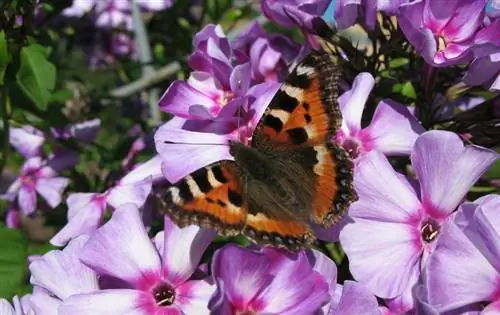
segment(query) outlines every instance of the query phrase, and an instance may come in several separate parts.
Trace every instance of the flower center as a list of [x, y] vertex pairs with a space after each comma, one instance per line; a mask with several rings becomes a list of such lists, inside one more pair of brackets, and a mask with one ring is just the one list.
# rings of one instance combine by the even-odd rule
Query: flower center
[[353, 159], [357, 158], [360, 152], [360, 147], [359, 143], [355, 140], [351, 138], [346, 138], [342, 143], [342, 145], [344, 148], [349, 154]]
[[437, 38], [437, 50], [440, 51], [445, 50], [446, 48], [446, 42], [444, 38], [445, 37], [439, 36]]
[[157, 304], [157, 305], [162, 306], [169, 306], [173, 304], [175, 300], [175, 290], [169, 285], [165, 283], [158, 285], [153, 291], [154, 297]]
[[228, 104], [235, 96], [235, 94], [231, 91], [224, 91], [220, 97], [219, 98], [218, 102], [222, 107]]
[[440, 228], [440, 227], [437, 222], [429, 220], [422, 224], [420, 231], [421, 232], [421, 236], [424, 242], [429, 243], [433, 241], [437, 236], [439, 234]]
[[21, 181], [23, 185], [33, 187], [31, 186], [35, 186], [35, 179], [31, 176], [21, 176]]

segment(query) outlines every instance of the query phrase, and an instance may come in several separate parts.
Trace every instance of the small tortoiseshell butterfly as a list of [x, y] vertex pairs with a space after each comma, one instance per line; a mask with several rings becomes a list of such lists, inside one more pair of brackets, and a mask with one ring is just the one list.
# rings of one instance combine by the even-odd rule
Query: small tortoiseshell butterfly
[[351, 203], [357, 199], [353, 186], [352, 163], [348, 154], [343, 148], [330, 141], [342, 123], [341, 114], [338, 105], [338, 83], [340, 72], [330, 53], [322, 50], [312, 52], [303, 59], [288, 76], [270, 103], [254, 132], [250, 146], [235, 142], [230, 143], [230, 152], [234, 157], [234, 161], [225, 160], [201, 168], [168, 188], [162, 197], [161, 210], [166, 213], [180, 226], [193, 224], [203, 227], [210, 227], [227, 236], [241, 233], [258, 244], [270, 244], [278, 247], [296, 250], [310, 245], [316, 239], [310, 228], [313, 223], [328, 227], [337, 222], [343, 215]]

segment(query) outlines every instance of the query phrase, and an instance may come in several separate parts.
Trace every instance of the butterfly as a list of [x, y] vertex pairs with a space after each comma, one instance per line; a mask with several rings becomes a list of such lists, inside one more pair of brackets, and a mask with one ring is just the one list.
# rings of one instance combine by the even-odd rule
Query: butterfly
[[341, 219], [350, 204], [357, 199], [353, 184], [353, 164], [348, 153], [340, 146], [330, 141], [341, 125], [342, 120], [338, 102], [338, 85], [340, 71], [330, 52], [323, 49], [309, 54], [295, 66], [272, 99], [254, 132], [249, 146], [236, 142], [229, 142], [230, 152], [235, 161], [226, 160], [217, 162], [197, 170], [166, 189], [160, 197], [160, 211], [166, 213], [180, 226], [194, 225], [215, 229], [219, 234], [227, 236], [242, 234], [255, 243], [294, 250], [309, 246], [316, 240], [312, 229], [313, 223], [328, 228]]

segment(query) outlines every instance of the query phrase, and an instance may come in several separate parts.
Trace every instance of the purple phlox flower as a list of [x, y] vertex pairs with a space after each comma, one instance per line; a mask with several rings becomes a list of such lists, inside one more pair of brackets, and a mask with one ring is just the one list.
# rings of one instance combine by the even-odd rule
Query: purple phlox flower
[[81, 17], [86, 14], [90, 12], [94, 7], [96, 5], [96, 1], [94, 0], [73, 0], [72, 4], [71, 6], [66, 8], [62, 11], [62, 15], [68, 17]]
[[7, 191], [2, 197], [12, 202], [16, 200], [19, 208], [25, 215], [32, 214], [37, 208], [37, 193], [42, 197], [51, 208], [54, 208], [60, 204], [63, 192], [69, 183], [69, 179], [63, 177], [57, 176], [59, 172], [71, 167], [77, 162], [77, 156], [71, 152], [66, 151], [53, 155], [44, 161], [41, 157], [32, 157], [27, 160], [21, 169], [19, 177], [11, 184]]
[[324, 254], [316, 250], [312, 249], [307, 253], [311, 265], [315, 271], [322, 275], [329, 288], [329, 294], [330, 298], [329, 302], [322, 307], [320, 312], [316, 314], [321, 315], [360, 314], [367, 315], [382, 315], [379, 309], [375, 296], [359, 283], [352, 281], [345, 281], [343, 285], [337, 284], [337, 268], [334, 262]]
[[391, 15], [396, 13], [400, 7], [402, 7], [415, 4], [423, 0], [414, 1], [416, 0], [393, 0], [389, 1], [385, 0], [339, 0], [335, 2], [334, 15], [336, 24], [339, 29], [345, 29], [355, 24], [361, 10], [364, 17], [364, 22], [370, 29], [374, 29], [376, 24], [376, 16], [378, 11], [382, 11]]
[[29, 125], [26, 125], [20, 128], [10, 128], [9, 133], [9, 143], [21, 154], [26, 158], [40, 156], [43, 143], [45, 142], [45, 138], [43, 133], [37, 129]]
[[67, 198], [68, 212], [68, 223], [51, 239], [51, 243], [57, 246], [62, 246], [71, 239], [80, 235], [86, 234], [90, 234], [102, 225], [104, 216], [108, 205], [115, 209], [125, 204], [131, 203], [139, 207], [143, 206], [151, 192], [153, 179], [159, 179], [161, 171], [160, 166], [161, 161], [155, 157], [127, 174], [114, 186], [102, 193], [73, 193]]
[[88, 239], [88, 236], [82, 236], [73, 240], [62, 250], [54, 250], [50, 251], [44, 255], [35, 259], [30, 263], [29, 268], [31, 275], [30, 282], [34, 287], [33, 294], [30, 299], [35, 314], [58, 314], [58, 308], [62, 301], [75, 294], [93, 292], [99, 289], [98, 276], [93, 270], [86, 266], [79, 260], [78, 256]]
[[58, 128], [56, 127], [51, 128], [51, 132], [54, 137], [64, 139], [68, 139], [73, 138], [76, 140], [88, 143], [92, 142], [96, 138], [101, 126], [101, 120], [98, 118], [93, 119], [77, 123], [73, 123], [66, 126]]
[[441, 94], [437, 94], [432, 105], [433, 107], [433, 117], [435, 121], [448, 120], [452, 119], [458, 112], [466, 111], [471, 109], [482, 103], [486, 100], [484, 97], [472, 96], [465, 96], [459, 97], [454, 100], [450, 102], [445, 102], [445, 96]]
[[7, 209], [7, 213], [5, 217], [5, 226], [9, 228], [18, 228], [20, 223], [20, 212], [18, 208], [13, 201], [8, 205]]
[[434, 252], [429, 256], [424, 279], [428, 303], [441, 313], [468, 306], [482, 306], [481, 314], [495, 314], [500, 313], [500, 195], [488, 195], [477, 200], [473, 203], [463, 204], [453, 220], [449, 220], [443, 227], [442, 235], [437, 242]]
[[320, 274], [313, 270], [304, 252], [299, 252], [295, 257], [284, 252], [275, 249], [265, 248], [260, 251], [251, 249], [245, 249], [233, 244], [228, 244], [214, 254], [212, 265], [212, 275], [217, 285], [217, 291], [210, 302], [210, 308], [213, 314], [313, 314], [321, 308], [328, 300], [328, 285]]
[[228, 142], [232, 140], [248, 143], [257, 124], [267, 105], [279, 87], [278, 82], [267, 82], [251, 86], [250, 69], [249, 63], [232, 67], [232, 49], [220, 26], [208, 25], [194, 37], [194, 43], [198, 51], [191, 55], [189, 61], [191, 67], [200, 71], [192, 72], [187, 82], [175, 81], [167, 90], [160, 101], [160, 107], [165, 111], [176, 116], [159, 128], [154, 137], [157, 151], [163, 159], [163, 172], [168, 181], [173, 182], [206, 165], [224, 159], [233, 159], [229, 152]]
[[412, 309], [411, 289], [416, 282], [429, 254], [439, 237], [442, 225], [455, 210], [469, 190], [486, 169], [498, 159], [498, 154], [494, 151], [473, 145], [464, 146], [458, 135], [447, 131], [428, 131], [419, 136], [415, 143], [411, 156], [411, 162], [418, 180], [418, 184], [395, 171], [382, 153], [375, 151], [370, 152], [358, 160], [354, 174], [354, 185], [360, 199], [351, 205], [348, 216], [352, 221], [347, 223], [340, 232], [340, 241], [349, 259], [350, 270], [354, 278], [368, 288], [373, 294], [386, 299], [399, 299], [393, 303], [404, 303], [407, 310]]
[[468, 71], [463, 79], [466, 84], [473, 86], [486, 85], [491, 90], [500, 91], [500, 52], [485, 56], [477, 58], [473, 60], [469, 67]]
[[480, 30], [485, 13], [486, 0], [431, 1], [426, 0], [414, 5], [401, 8], [401, 12], [398, 16], [398, 22], [406, 37], [428, 64], [435, 66], [447, 66], [471, 61], [473, 56], [480, 57], [490, 53], [499, 46], [500, 39], [498, 38], [499, 26], [494, 23]]
[[253, 22], [249, 27], [231, 42], [231, 46], [237, 60], [241, 63], [250, 62], [253, 83], [264, 82], [268, 80], [277, 81], [281, 81], [287, 70], [287, 66], [296, 59], [300, 51], [300, 45], [280, 34], [266, 34], [258, 22]]
[[263, 13], [266, 17], [280, 25], [288, 28], [292, 28], [298, 25], [307, 37], [311, 33], [315, 33], [316, 20], [321, 18], [327, 9], [331, 1], [327, 0], [309, 0], [305, 1], [297, 0], [286, 0], [282, 1], [272, 0], [261, 0], [261, 8]]
[[136, 132], [129, 132], [133, 138], [137, 138], [133, 142], [126, 156], [122, 161], [122, 167], [126, 169], [130, 168], [134, 163], [137, 156], [143, 151], [148, 148], [152, 146], [152, 134], [146, 134], [140, 131], [137, 135], [133, 134]]
[[173, 5], [174, 1], [175, 0], [136, 0], [137, 4], [144, 10], [153, 11], [159, 11], [164, 10], [169, 8]]
[[72, 315], [97, 314], [209, 314], [207, 303], [216, 288], [205, 279], [197, 280], [190, 279], [198, 264], [204, 251], [215, 235], [214, 232], [193, 226], [178, 228], [166, 216], [165, 223], [165, 231], [157, 236], [154, 244], [148, 236], [136, 205], [128, 204], [117, 209], [109, 221], [95, 232], [79, 253], [79, 258], [100, 276], [109, 276], [123, 282], [122, 287], [112, 288], [72, 296], [64, 300], [59, 309], [59, 315], [72, 314]]
[[488, 4], [489, 6], [486, 11], [487, 15], [488, 16], [492, 18], [499, 18], [500, 16], [500, 1], [498, 0], [490, 0]]
[[339, 103], [343, 118], [341, 129], [337, 133], [334, 140], [339, 143], [355, 158], [370, 151], [375, 150], [382, 152], [388, 155], [406, 155], [410, 153], [413, 145], [419, 134], [425, 131], [415, 118], [409, 111], [407, 107], [389, 99], [383, 100], [379, 103], [376, 109], [371, 124], [364, 128], [361, 127], [361, 118], [366, 102], [375, 82], [373, 77], [368, 73], [362, 73], [356, 76], [351, 89], [340, 96]]
[[32, 304], [30, 300], [31, 296], [30, 294], [20, 297], [14, 296], [12, 300], [12, 305], [5, 299], [0, 299], [0, 315], [29, 315], [33, 314]]

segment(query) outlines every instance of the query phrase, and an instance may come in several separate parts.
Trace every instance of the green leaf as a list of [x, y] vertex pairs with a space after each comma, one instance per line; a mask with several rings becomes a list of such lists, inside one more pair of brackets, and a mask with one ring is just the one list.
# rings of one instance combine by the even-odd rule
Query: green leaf
[[26, 269], [25, 269], [28, 253], [28, 242], [20, 230], [10, 229], [2, 227], [0, 230], [0, 280], [0, 297], [5, 297], [9, 298], [22, 291], [26, 283], [25, 284]]
[[412, 83], [409, 81], [406, 82], [402, 84], [401, 94], [406, 97], [412, 99], [416, 99], [416, 92], [414, 88]]
[[0, 84], [3, 85], [4, 83], [4, 78], [7, 67], [10, 61], [10, 56], [8, 50], [6, 37], [4, 31], [0, 32]]
[[409, 61], [408, 58], [405, 58], [401, 57], [399, 58], [395, 58], [391, 60], [390, 60], [389, 64], [389, 68], [397, 68], [405, 65], [408, 64]]
[[51, 97], [52, 92], [55, 88], [56, 76], [56, 68], [47, 58], [47, 50], [41, 46], [33, 44], [22, 48], [20, 56], [20, 67], [16, 76], [18, 86], [23, 92], [39, 109], [44, 110], [46, 109]]

